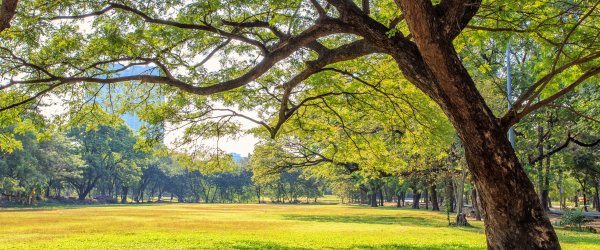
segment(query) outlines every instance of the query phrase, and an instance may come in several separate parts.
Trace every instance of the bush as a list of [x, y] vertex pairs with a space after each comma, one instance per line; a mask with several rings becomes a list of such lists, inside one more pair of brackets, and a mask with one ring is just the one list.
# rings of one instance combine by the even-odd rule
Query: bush
[[582, 225], [587, 222], [591, 221], [591, 219], [585, 217], [583, 213], [583, 212], [575, 210], [569, 210], [571, 211], [566, 211], [561, 217], [561, 225], [568, 227], [579, 229], [582, 229]]

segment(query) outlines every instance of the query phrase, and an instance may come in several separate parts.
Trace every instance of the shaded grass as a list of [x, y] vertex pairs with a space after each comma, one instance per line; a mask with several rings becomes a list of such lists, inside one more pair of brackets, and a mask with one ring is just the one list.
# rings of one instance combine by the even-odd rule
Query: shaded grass
[[294, 220], [323, 222], [346, 223], [374, 224], [395, 225], [408, 225], [415, 224], [423, 226], [435, 227], [439, 227], [444, 226], [444, 223], [440, 223], [439, 221], [418, 217], [396, 216], [375, 216], [365, 215], [357, 216], [335, 215], [303, 215], [290, 214], [286, 215], [283, 215], [285, 219]]
[[[134, 205], [89, 206], [48, 209], [0, 209], [0, 249], [53, 249], [57, 248], [82, 249], [262, 249], [485, 249], [485, 239], [482, 222], [471, 222], [474, 227], [466, 228], [447, 227], [446, 214], [421, 210], [359, 207], [355, 206], [343, 206], [248, 204], [155, 204], [146, 206]], [[600, 242], [599, 234], [582, 233], [558, 230], [564, 249], [596, 249]]]

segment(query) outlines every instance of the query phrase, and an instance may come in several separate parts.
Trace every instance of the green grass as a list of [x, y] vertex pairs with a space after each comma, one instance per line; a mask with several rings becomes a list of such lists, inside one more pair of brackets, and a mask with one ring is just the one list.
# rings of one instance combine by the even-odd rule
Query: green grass
[[[402, 248], [417, 249], [485, 249], [485, 239], [482, 222], [471, 222], [474, 226], [470, 228], [447, 227], [446, 214], [420, 210], [331, 205], [279, 205], [265, 204], [259, 205], [241, 204], [157, 204], [144, 206], [132, 205], [27, 209], [0, 209], [0, 248], [28, 249], [54, 249], [58, 248], [99, 249], [212, 249], [216, 248], [241, 249], [394, 249]], [[567, 231], [558, 229], [558, 233], [564, 249], [596, 249], [600, 244], [600, 235]]]

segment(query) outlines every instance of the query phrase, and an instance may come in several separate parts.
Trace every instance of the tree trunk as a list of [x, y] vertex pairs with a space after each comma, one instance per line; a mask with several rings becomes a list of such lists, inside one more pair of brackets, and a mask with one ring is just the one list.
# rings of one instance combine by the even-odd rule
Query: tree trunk
[[600, 212], [600, 194], [598, 184], [595, 184], [597, 185], [593, 188], [595, 188], [595, 192], [594, 201], [595, 207], [597, 212]]
[[127, 199], [129, 188], [125, 186], [122, 186], [121, 201], [122, 204], [127, 203]]
[[46, 198], [50, 198], [50, 193], [51, 187], [50, 189], [51, 181], [49, 181], [46, 187], [45, 194], [45, 196]]
[[87, 196], [89, 192], [90, 191], [84, 191], [78, 194], [78, 200], [82, 201], [85, 200], [85, 199]]
[[[543, 188], [541, 192], [541, 201], [543, 208], [547, 211], [549, 211], [550, 207], [551, 207], [549, 195], [550, 183], [551, 161], [551, 157], [547, 156], [545, 160], [545, 164], [544, 181]], [[547, 136], [549, 139], [552, 125], [552, 115], [548, 113], [548, 119], [549, 119], [547, 123], [548, 129], [548, 134]], [[551, 151], [551, 146], [547, 144], [547, 152]]]
[[405, 192], [401, 192], [402, 205], [400, 206], [404, 207], [405, 205], [406, 192], [404, 191]]
[[464, 227], [469, 225], [467, 221], [466, 216], [464, 213], [459, 212], [456, 216], [456, 220], [455, 224], [456, 226], [460, 226]]
[[[540, 204], [545, 208], [542, 192], [544, 188], [543, 183], [544, 178], [543, 177], [543, 172], [544, 162], [545, 161], [542, 160], [538, 161], [538, 165], [536, 170], [537, 174], [537, 188], [538, 194], [540, 198]], [[543, 146], [544, 138], [544, 128], [539, 123], [537, 128], [538, 136], [538, 143], [537, 141], [538, 149], [538, 154], [541, 158], [544, 154], [544, 144]]]
[[583, 207], [585, 212], [588, 212], [587, 203], [587, 197], [585, 191], [582, 192], [583, 198]]
[[431, 198], [432, 206], [432, 211], [440, 211], [437, 194], [436, 185], [434, 184], [433, 183], [430, 187]]
[[490, 140], [486, 140], [485, 144], [476, 145], [475, 141], [481, 141], [480, 138], [471, 138], [472, 134], [465, 133], [464, 138], [465, 151], [469, 167], [476, 183], [477, 189], [481, 197], [482, 206], [485, 213], [486, 232], [488, 247], [492, 249], [560, 249], [557, 237], [552, 226], [530, 181], [521, 166], [510, 144], [506, 138], [503, 131], [490, 131], [479, 136], [484, 137], [491, 134]]
[[93, 189], [94, 185], [87, 185], [87, 186], [81, 189], [79, 189], [78, 198], [81, 201], [85, 200], [85, 199], [91, 191]]
[[424, 194], [425, 208], [427, 211], [429, 208], [429, 197], [428, 193], [427, 182], [424, 182], [425, 186], [423, 192]]
[[475, 220], [480, 221], [481, 221], [481, 213], [479, 208], [479, 204], [477, 194], [477, 190], [475, 189], [473, 189], [471, 193], [472, 206], [474, 211], [475, 219]]
[[379, 188], [378, 190], [379, 198], [380, 198], [379, 202], [380, 200], [379, 204], [380, 206], [384, 206], [384, 196], [382, 190], [384, 188]]
[[360, 191], [359, 200], [359, 204], [365, 204], [366, 196], [366, 194], [365, 189], [364, 191], [361, 187]]
[[0, 8], [0, 32], [10, 27], [10, 23], [16, 13], [16, 10], [18, 3], [19, 0], [3, 0], [1, 5]]
[[566, 209], [566, 203], [564, 197], [563, 183], [562, 182], [563, 177], [563, 173], [561, 169], [559, 167], [557, 186], [558, 191], [559, 189], [559, 209], [562, 210]]
[[467, 171], [465, 167], [463, 167], [461, 171], [461, 175], [459, 180], [457, 184], [456, 191], [456, 199], [457, 209], [457, 213], [463, 213], [463, 207], [464, 187], [464, 182], [466, 177], [466, 173]]
[[158, 193], [157, 201], [160, 202], [162, 200], [164, 189], [164, 187], [160, 187]]
[[399, 208], [401, 207], [401, 198], [399, 194], [397, 194], [396, 199], [397, 197], [397, 202], [396, 207]]
[[261, 188], [258, 184], [256, 187], [256, 193], [258, 201], [258, 204], [261, 204]]
[[445, 205], [448, 211], [453, 213], [454, 211], [454, 187], [453, 182], [451, 177], [447, 177], [446, 180], [446, 201]]
[[467, 169], [464, 166], [461, 171], [461, 175], [459, 180], [458, 181], [456, 189], [456, 199], [457, 209], [456, 222], [456, 226], [467, 226], [469, 225], [467, 221], [466, 216], [463, 211], [463, 207], [464, 187], [464, 183], [466, 176]]
[[512, 123], [518, 121], [514, 113], [503, 119], [498, 119], [487, 105], [457, 53], [452, 42], [453, 38], [446, 30], [447, 24], [440, 20], [438, 13], [433, 8], [430, 1], [415, 1], [399, 0], [406, 22], [415, 42], [418, 51], [416, 56], [406, 57], [412, 48], [405, 46], [402, 52], [391, 52], [407, 79], [433, 99], [441, 108], [455, 128], [464, 146], [467, 164], [481, 198], [482, 205], [485, 215], [487, 246], [491, 249], [560, 249], [559, 241], [530, 180], [523, 169], [507, 137], [507, 132]]
[[414, 209], [418, 209], [420, 208], [419, 203], [421, 194], [418, 192], [416, 191], [418, 190], [413, 189], [413, 201], [412, 208]]
[[370, 198], [370, 203], [371, 207], [378, 207], [377, 198], [377, 193], [375, 188], [374, 188], [371, 193]]

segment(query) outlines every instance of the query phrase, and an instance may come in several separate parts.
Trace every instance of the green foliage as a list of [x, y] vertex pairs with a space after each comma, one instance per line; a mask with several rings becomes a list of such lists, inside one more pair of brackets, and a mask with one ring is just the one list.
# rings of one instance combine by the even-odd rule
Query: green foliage
[[580, 229], [584, 223], [591, 221], [591, 219], [586, 217], [583, 213], [582, 211], [574, 210], [568, 210], [561, 216], [560, 221], [561, 225], [573, 227]]

